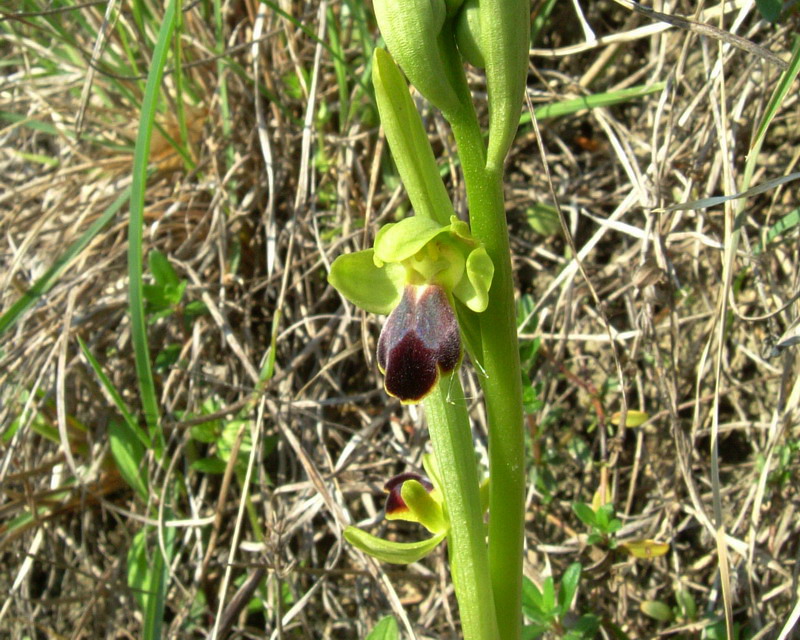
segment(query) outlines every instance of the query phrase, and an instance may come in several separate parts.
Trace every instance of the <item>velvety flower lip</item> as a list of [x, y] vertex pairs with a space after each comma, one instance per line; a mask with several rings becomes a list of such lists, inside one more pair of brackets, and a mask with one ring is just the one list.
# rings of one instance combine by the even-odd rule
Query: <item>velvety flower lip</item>
[[388, 393], [406, 403], [418, 402], [431, 392], [437, 383], [441, 373], [449, 373], [458, 366], [461, 356], [461, 343], [458, 323], [447, 294], [442, 287], [435, 285], [406, 285], [400, 302], [390, 315], [381, 332], [378, 343], [378, 364], [385, 377], [385, 388]]
[[388, 493], [385, 505], [385, 511], [387, 515], [396, 518], [402, 518], [403, 515], [409, 512], [409, 508], [401, 494], [401, 490], [404, 483], [409, 480], [415, 480], [421, 484], [428, 492], [433, 491], [433, 486], [431, 482], [419, 474], [412, 472], [405, 472], [395, 476], [385, 483], [384, 490]]

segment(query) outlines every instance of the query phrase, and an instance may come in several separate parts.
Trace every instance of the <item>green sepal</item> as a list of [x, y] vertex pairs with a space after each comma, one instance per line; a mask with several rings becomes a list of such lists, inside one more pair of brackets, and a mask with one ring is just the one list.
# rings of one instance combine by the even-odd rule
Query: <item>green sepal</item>
[[467, 223], [451, 215], [449, 226], [442, 226], [427, 217], [413, 216], [399, 222], [386, 225], [378, 232], [374, 245], [374, 262], [377, 267], [409, 260], [420, 253], [430, 243], [438, 238], [442, 241], [440, 249], [444, 251], [449, 246], [450, 255], [444, 253], [428, 260], [422, 254], [420, 261], [406, 263], [407, 267], [419, 272], [423, 282], [437, 282], [474, 312], [483, 312], [488, 304], [488, 294], [494, 274], [494, 266], [486, 251], [472, 236]]
[[486, 166], [491, 171], [500, 171], [518, 126], [526, 82], [529, 59], [530, 27], [530, 0], [481, 0], [478, 4], [480, 45], [484, 60], [489, 106], [489, 137]]
[[[443, 511], [442, 506], [420, 482], [412, 479], [403, 483], [400, 493], [409, 511], [399, 519], [417, 522], [434, 534], [446, 534], [449, 529], [449, 524]], [[391, 519], [387, 513], [387, 519]]]
[[352, 545], [363, 552], [379, 560], [394, 564], [408, 564], [416, 562], [426, 556], [439, 544], [445, 539], [447, 533], [440, 533], [428, 539], [411, 543], [403, 543], [384, 540], [355, 527], [350, 526], [344, 530], [344, 537]]
[[418, 216], [425, 216], [446, 225], [454, 212], [447, 190], [440, 176], [437, 164], [423, 124], [402, 74], [389, 53], [379, 47], [373, 54], [372, 78], [375, 90], [376, 100], [383, 128], [402, 181], [408, 194], [412, 207]]
[[387, 224], [380, 229], [376, 236], [374, 245], [376, 264], [400, 262], [413, 256], [438, 235], [448, 230], [448, 228], [427, 217], [417, 215], [406, 218], [399, 222]]
[[398, 263], [385, 264], [381, 268], [375, 265], [373, 249], [340, 255], [333, 261], [328, 278], [329, 283], [337, 289], [344, 297], [357, 306], [371, 313], [388, 315], [400, 300], [405, 282], [405, 269]]

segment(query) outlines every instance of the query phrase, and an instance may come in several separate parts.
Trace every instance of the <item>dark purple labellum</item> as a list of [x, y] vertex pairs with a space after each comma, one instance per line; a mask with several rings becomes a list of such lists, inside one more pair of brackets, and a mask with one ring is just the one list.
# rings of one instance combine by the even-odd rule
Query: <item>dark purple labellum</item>
[[390, 315], [380, 335], [377, 354], [379, 367], [385, 375], [385, 388], [388, 393], [406, 403], [418, 402], [432, 391], [438, 380], [440, 373], [449, 373], [455, 369], [461, 359], [461, 347], [459, 329], [455, 314], [444, 290], [436, 285], [410, 285], [405, 288], [401, 301]]
[[388, 493], [385, 506], [385, 511], [387, 515], [399, 515], [408, 511], [408, 507], [403, 499], [401, 495], [401, 490], [404, 483], [409, 480], [416, 480], [429, 492], [433, 490], [433, 484], [421, 475], [411, 472], [405, 472], [391, 478], [384, 486], [384, 490]]

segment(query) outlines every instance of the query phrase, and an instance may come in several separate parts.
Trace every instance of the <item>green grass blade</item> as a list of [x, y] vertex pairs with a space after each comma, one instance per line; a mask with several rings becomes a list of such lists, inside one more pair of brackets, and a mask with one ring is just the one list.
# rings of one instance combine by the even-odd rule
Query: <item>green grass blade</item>
[[101, 366], [82, 339], [78, 336], [78, 342], [84, 356], [103, 387], [111, 398], [115, 406], [123, 418], [128, 429], [140, 442], [143, 446], [148, 448], [151, 446], [151, 442], [147, 435], [138, 425], [132, 413], [129, 409], [121, 395], [113, 383], [106, 375]]
[[97, 234], [109, 223], [128, 200], [131, 192], [129, 186], [120, 195], [86, 231], [53, 264], [34, 284], [31, 288], [22, 295], [0, 318], [0, 336], [2, 336], [37, 299], [49, 291], [76, 256], [81, 253]]
[[128, 262], [129, 276], [129, 300], [131, 320], [131, 328], [139, 387], [145, 418], [152, 435], [157, 429], [159, 421], [159, 410], [153, 378], [147, 338], [143, 294], [143, 252], [142, 248], [147, 167], [160, 84], [176, 23], [176, 0], [170, 0], [163, 18], [147, 79], [133, 161], [133, 181], [131, 189], [130, 208]]
[[800, 225], [800, 208], [797, 208], [784, 216], [769, 228], [763, 241], [757, 244], [753, 251], [754, 255], [758, 255], [762, 253], [765, 247], [772, 242], [775, 238]]
[[768, 103], [758, 129], [748, 158], [757, 156], [760, 149], [769, 126], [783, 103], [783, 101], [800, 72], [800, 36], [795, 36], [792, 57], [790, 61], [789, 66], [783, 73]]
[[[617, 91], [595, 94], [541, 106], [535, 109], [535, 114], [538, 121], [572, 114], [583, 110], [609, 106], [629, 101], [662, 91], [666, 85], [663, 81], [649, 85], [641, 85]], [[526, 110], [520, 118], [520, 124], [531, 123], [530, 115]]]

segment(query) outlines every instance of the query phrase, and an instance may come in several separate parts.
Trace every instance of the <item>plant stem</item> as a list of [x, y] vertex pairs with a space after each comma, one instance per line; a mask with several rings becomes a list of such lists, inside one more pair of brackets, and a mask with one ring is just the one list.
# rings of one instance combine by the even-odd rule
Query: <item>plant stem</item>
[[463, 637], [467, 640], [495, 640], [506, 637], [498, 634], [494, 601], [492, 596], [482, 511], [480, 502], [478, 474], [473, 441], [462, 388], [457, 372], [443, 375], [436, 389], [424, 400], [425, 412], [442, 487], [439, 487], [443, 494], [451, 527], [448, 540], [452, 576], [459, 607]]
[[524, 443], [521, 381], [511, 260], [504, 205], [502, 171], [488, 171], [485, 166], [485, 147], [477, 120], [472, 109], [466, 110], [449, 120], [458, 146], [465, 179], [472, 233], [483, 242], [495, 268], [487, 309], [479, 315], [483, 354], [483, 374], [480, 381], [484, 390], [489, 426], [490, 487], [489, 560], [499, 631], [503, 640], [519, 640], [521, 633], [521, 590], [525, 488]]

